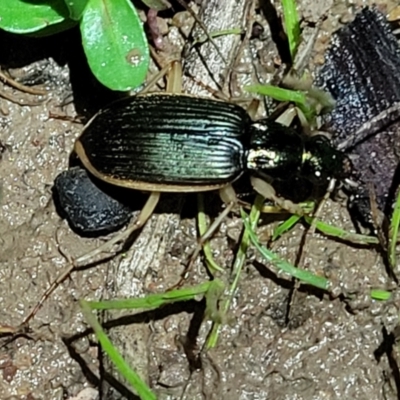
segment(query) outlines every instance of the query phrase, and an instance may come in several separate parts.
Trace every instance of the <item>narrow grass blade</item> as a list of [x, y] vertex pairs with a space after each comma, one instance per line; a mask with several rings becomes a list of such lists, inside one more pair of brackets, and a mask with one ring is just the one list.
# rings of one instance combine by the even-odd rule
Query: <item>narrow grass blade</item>
[[242, 216], [244, 220], [245, 225], [249, 232], [249, 235], [252, 242], [266, 260], [272, 263], [276, 267], [280, 270], [287, 273], [294, 278], [298, 279], [302, 282], [316, 287], [321, 289], [328, 290], [330, 283], [326, 278], [312, 274], [311, 272], [307, 271], [297, 268], [291, 264], [286, 261], [282, 259], [272, 252], [260, 244], [256, 235], [254, 231], [252, 230], [247, 218], [247, 214], [242, 210]]
[[[377, 237], [358, 234], [349, 232], [342, 229], [325, 223], [319, 220], [314, 222], [317, 230], [324, 234], [328, 236], [334, 237], [344, 241], [350, 242], [356, 244], [368, 245], [373, 244], [379, 244], [379, 241]], [[305, 216], [304, 218], [307, 223], [311, 225], [314, 218]]]
[[293, 228], [302, 217], [297, 215], [292, 215], [286, 220], [282, 223], [277, 226], [273, 233], [272, 240], [273, 241], [277, 240], [278, 238], [288, 231]]
[[270, 97], [278, 101], [283, 102], [291, 102], [295, 104], [303, 113], [308, 121], [311, 121], [314, 117], [317, 111], [312, 107], [310, 106], [308, 98], [306, 92], [281, 88], [276, 86], [268, 85], [264, 85], [258, 84], [256, 85], [251, 85], [244, 87], [244, 90], [248, 92]]
[[390, 300], [392, 296], [391, 292], [385, 290], [377, 289], [372, 289], [370, 292], [370, 297], [375, 300], [382, 301], [386, 301]]
[[301, 35], [299, 18], [296, 6], [296, 0], [282, 0], [282, 5], [283, 9], [286, 32], [288, 37], [290, 50], [292, 58], [292, 60], [295, 58], [295, 54], [301, 39]]
[[396, 247], [399, 229], [400, 219], [400, 190], [399, 192], [396, 201], [393, 214], [390, 223], [389, 235], [388, 258], [390, 266], [393, 270], [396, 266]]
[[99, 310], [122, 309], [146, 309], [144, 310], [152, 309], [171, 303], [181, 301], [186, 301], [195, 299], [198, 295], [205, 295], [214, 281], [212, 282], [206, 282], [195, 287], [179, 289], [168, 292], [157, 294], [150, 294], [142, 298], [130, 299], [113, 300], [94, 302], [89, 303], [91, 308]]
[[[229, 289], [229, 295], [223, 304], [221, 314], [221, 321], [216, 321], [213, 325], [212, 329], [206, 342], [206, 348], [209, 349], [215, 347], [218, 340], [219, 330], [223, 321], [223, 320], [227, 313], [234, 295], [237, 289], [242, 269], [246, 260], [247, 249], [248, 249], [250, 242], [249, 235], [246, 229], [243, 233], [239, 247], [235, 259], [232, 270], [233, 281]], [[260, 215], [260, 211], [263, 205], [265, 199], [261, 196], [257, 195], [250, 212], [250, 225], [255, 229], [258, 223]]]
[[91, 307], [87, 301], [80, 300], [80, 305], [85, 318], [92, 328], [97, 338], [103, 349], [122, 375], [136, 391], [139, 397], [144, 400], [156, 400], [156, 396], [136, 372], [132, 370], [108, 338], [92, 311]]

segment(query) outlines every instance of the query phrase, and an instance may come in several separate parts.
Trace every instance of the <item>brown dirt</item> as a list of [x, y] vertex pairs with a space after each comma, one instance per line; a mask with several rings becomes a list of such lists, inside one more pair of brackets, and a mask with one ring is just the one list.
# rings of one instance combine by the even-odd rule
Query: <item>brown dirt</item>
[[[196, 323], [202, 303], [192, 303], [154, 313], [151, 320], [136, 318], [134, 322], [111, 330], [110, 336], [127, 359], [151, 384], [160, 399], [179, 399], [186, 385], [185, 399], [236, 399], [398, 399], [396, 386], [386, 354], [377, 361], [375, 353], [382, 346], [385, 328], [390, 333], [398, 322], [397, 291], [391, 302], [380, 303], [369, 300], [367, 288], [391, 285], [379, 255], [374, 250], [358, 248], [315, 234], [307, 244], [306, 267], [338, 283], [343, 291], [359, 293], [350, 307], [340, 299], [301, 290], [295, 293], [291, 310], [291, 325], [283, 324], [291, 281], [278, 274], [252, 250], [229, 315], [229, 319], [222, 329], [217, 347], [202, 358], [202, 368], [190, 375], [188, 361], [178, 343]], [[0, 142], [6, 146], [0, 161], [0, 325], [18, 325], [66, 263], [65, 256], [75, 257], [98, 245], [103, 240], [78, 237], [57, 214], [52, 199], [51, 186], [57, 174], [68, 167], [69, 156], [75, 139], [81, 131], [81, 125], [49, 117], [49, 112], [60, 113], [59, 106], [70, 92], [69, 68], [51, 61], [48, 100], [37, 106], [21, 106], [1, 99]], [[76, 300], [140, 296], [144, 293], [163, 291], [177, 282], [183, 269], [182, 264], [195, 243], [195, 226], [193, 218], [180, 218], [182, 209], [194, 209], [195, 197], [168, 196], [142, 231], [129, 251], [107, 263], [75, 273], [53, 293], [31, 324], [33, 340], [21, 336], [0, 350], [0, 399], [54, 399], [73, 398], [87, 386], [100, 387], [98, 350], [87, 337], [74, 343], [76, 354], [71, 353], [61, 338], [82, 332], [86, 328]], [[353, 2], [334, 0], [316, 3], [312, 0], [300, 2], [306, 18], [314, 22], [323, 12], [328, 15], [318, 39], [313, 60], [318, 63], [329, 35], [357, 9]], [[246, 0], [224, 2], [210, 1], [202, 18], [210, 31], [245, 25]], [[184, 67], [195, 77], [210, 84], [209, 71], [219, 83], [225, 70], [212, 46], [204, 45], [200, 49], [210, 71], [205, 70], [196, 48], [189, 53]], [[229, 267], [233, 257], [232, 244], [239, 236], [242, 221], [236, 215], [223, 224], [212, 243], [219, 264]], [[273, 245], [273, 250], [286, 260], [295, 261], [304, 227], [298, 226]], [[230, 89], [236, 97], [238, 88], [254, 79], [254, 70], [249, 61], [252, 52], [245, 49], [237, 65], [238, 72]], [[330, 201], [324, 210], [323, 220], [350, 230], [354, 229], [344, 205]], [[225, 57], [231, 61], [240, 44], [239, 36], [228, 35], [216, 40]], [[166, 53], [176, 53], [183, 41], [177, 28], [172, 28], [167, 39]], [[203, 282], [206, 275], [199, 261], [187, 285]], [[196, 94], [203, 91], [189, 77], [185, 82], [185, 91]], [[210, 327], [209, 323], [202, 323], [197, 343], [201, 346]], [[0, 90], [24, 99], [33, 98], [3, 85]], [[123, 398], [100, 381], [108, 399]], [[264, 44], [270, 58], [276, 56], [274, 45]], [[72, 104], [61, 110], [68, 115], [76, 115]], [[77, 361], [81, 357], [90, 372], [84, 371]], [[261, 235], [271, 228], [264, 225], [260, 230]]]

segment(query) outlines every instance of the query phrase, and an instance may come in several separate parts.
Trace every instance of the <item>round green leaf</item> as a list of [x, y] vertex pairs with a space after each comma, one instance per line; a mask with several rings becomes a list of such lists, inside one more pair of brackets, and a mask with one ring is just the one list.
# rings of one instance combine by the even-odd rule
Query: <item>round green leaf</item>
[[96, 78], [104, 85], [114, 90], [127, 91], [140, 86], [146, 77], [149, 63], [149, 50], [142, 24], [135, 9], [129, 0], [89, 0], [82, 17], [80, 26], [84, 48], [89, 65]]
[[50, 0], [39, 2], [29, 2], [21, 0], [4, 0], [0, 2], [0, 28], [13, 33], [30, 33], [35, 32], [56, 24], [62, 23], [68, 16], [68, 11], [63, 0]]

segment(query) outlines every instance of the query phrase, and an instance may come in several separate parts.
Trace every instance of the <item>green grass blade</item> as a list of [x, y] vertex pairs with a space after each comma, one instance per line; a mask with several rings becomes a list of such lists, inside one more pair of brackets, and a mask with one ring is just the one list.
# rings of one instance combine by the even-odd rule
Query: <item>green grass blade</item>
[[328, 290], [330, 283], [326, 278], [312, 274], [311, 272], [300, 269], [293, 266], [293, 265], [282, 259], [272, 252], [260, 244], [256, 235], [254, 231], [252, 230], [247, 218], [247, 214], [242, 210], [242, 215], [246, 227], [249, 231], [249, 235], [252, 242], [265, 259], [270, 262], [276, 267], [280, 270], [287, 273], [294, 278], [298, 279], [302, 282], [316, 287], [321, 289]]
[[[358, 234], [349, 232], [342, 229], [325, 223], [318, 220], [314, 222], [317, 230], [324, 234], [328, 236], [334, 237], [344, 241], [350, 242], [356, 244], [368, 245], [369, 244], [379, 244], [379, 241], [377, 237]], [[305, 216], [304, 218], [307, 223], [311, 225], [314, 218]]]
[[399, 229], [400, 219], [400, 190], [399, 192], [396, 201], [393, 214], [390, 223], [389, 235], [388, 258], [390, 266], [393, 270], [396, 266], [396, 248]]
[[149, 63], [149, 50], [142, 23], [133, 5], [130, 0], [89, 0], [82, 17], [80, 25], [83, 45], [90, 68], [98, 80], [104, 85], [113, 90], [126, 91], [136, 88], [142, 84], [147, 74]]
[[97, 338], [103, 349], [122, 375], [136, 391], [140, 398], [144, 400], [156, 400], [156, 396], [136, 372], [132, 370], [108, 338], [92, 311], [91, 305], [86, 300], [80, 300], [80, 304], [84, 317], [92, 328]]
[[[213, 325], [212, 329], [206, 342], [206, 348], [209, 349], [215, 347], [218, 340], [219, 330], [224, 318], [228, 311], [235, 292], [238, 286], [239, 280], [243, 266], [246, 260], [246, 256], [250, 241], [248, 233], [246, 229], [243, 233], [239, 248], [236, 255], [232, 270], [233, 281], [229, 289], [229, 295], [222, 306], [221, 321], [216, 321]], [[257, 195], [250, 212], [250, 225], [255, 229], [258, 223], [262, 206], [265, 199], [261, 196]]]
[[261, 95], [270, 97], [278, 101], [283, 102], [292, 102], [298, 105], [307, 106], [307, 98], [305, 92], [300, 91], [281, 88], [276, 86], [270, 85], [255, 84], [244, 87], [244, 90], [250, 93], [255, 93]]
[[375, 300], [382, 301], [386, 301], [390, 300], [392, 296], [391, 292], [385, 290], [377, 289], [372, 289], [370, 292], [370, 297]]
[[144, 310], [152, 309], [171, 303], [181, 301], [186, 301], [195, 299], [198, 295], [205, 295], [213, 282], [206, 282], [195, 287], [173, 290], [168, 292], [157, 294], [150, 294], [142, 298], [131, 299], [111, 300], [94, 302], [89, 302], [91, 308], [99, 310], [122, 309], [146, 309]]
[[274, 241], [276, 240], [285, 233], [294, 227], [297, 223], [302, 217], [297, 215], [291, 215], [289, 218], [282, 223], [278, 225], [276, 229], [274, 230], [273, 235], [271, 240]]
[[296, 90], [292, 90], [270, 85], [265, 85], [257, 84], [255, 85], [251, 85], [244, 87], [244, 90], [250, 93], [255, 93], [263, 96], [267, 96], [281, 102], [290, 102], [295, 103], [298, 108], [302, 111], [308, 121], [311, 121], [314, 117], [317, 111], [312, 107], [310, 105], [309, 100], [306, 92]]
[[295, 0], [282, 0], [282, 2], [286, 32], [288, 37], [290, 50], [292, 58], [292, 61], [295, 57], [295, 54], [301, 39], [300, 23]]

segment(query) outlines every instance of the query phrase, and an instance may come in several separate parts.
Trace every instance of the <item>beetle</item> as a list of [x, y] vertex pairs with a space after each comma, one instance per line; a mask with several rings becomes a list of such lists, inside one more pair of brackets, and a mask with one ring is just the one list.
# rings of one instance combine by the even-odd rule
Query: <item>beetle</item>
[[[303, 177], [317, 184], [322, 184], [332, 177], [343, 175], [345, 155], [333, 148], [326, 137], [321, 135], [302, 137], [293, 129], [276, 122], [264, 119], [253, 122], [247, 112], [238, 105], [223, 101], [180, 94], [162, 93], [146, 93], [119, 100], [97, 113], [86, 126], [75, 144], [74, 150], [85, 168], [95, 177], [110, 184], [132, 189], [156, 193], [167, 192], [204, 192], [218, 189], [224, 202], [230, 204], [236, 201], [231, 184], [246, 172], [250, 173], [252, 183], [256, 191], [273, 200], [281, 207], [293, 209], [293, 205], [275, 195], [265, 178], [285, 180], [293, 176]], [[156, 199], [142, 209], [146, 219], [153, 212], [158, 200], [158, 194]], [[142, 217], [139, 223], [144, 224]], [[297, 207], [294, 212], [300, 212]]]

